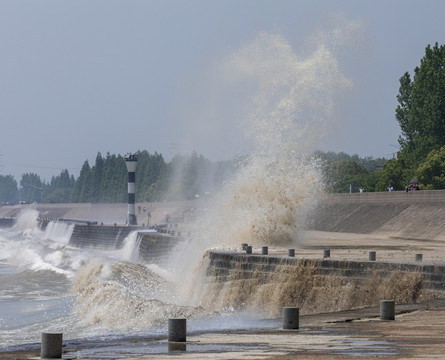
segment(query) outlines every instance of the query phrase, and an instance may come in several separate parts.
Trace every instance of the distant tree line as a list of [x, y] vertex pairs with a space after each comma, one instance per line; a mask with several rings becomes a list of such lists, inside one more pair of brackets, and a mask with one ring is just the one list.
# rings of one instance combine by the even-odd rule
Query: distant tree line
[[[127, 203], [127, 172], [124, 156], [107, 153], [105, 157], [99, 152], [92, 166], [85, 160], [77, 180], [65, 169], [57, 176], [53, 176], [50, 182], [43, 181], [38, 174], [26, 173], [22, 175], [19, 186], [12, 175], [0, 176], [0, 199], [2, 203], [16, 204], [20, 201], [28, 203], [36, 202], [43, 203]], [[136, 174], [136, 202], [190, 199], [209, 196], [219, 191], [235, 172], [242, 161], [236, 159], [225, 161], [213, 162], [194, 152], [190, 155], [177, 155], [170, 162], [166, 162], [160, 153], [151, 154], [146, 151], [142, 151], [137, 154], [138, 164]], [[349, 192], [349, 183], [364, 185], [368, 191], [374, 191], [376, 180], [385, 159], [375, 159], [371, 157], [361, 158], [357, 155], [351, 156], [345, 153], [319, 152], [313, 155], [323, 163], [323, 170], [328, 192]]]
[[[126, 168], [124, 156], [107, 153], [105, 157], [99, 152], [92, 166], [85, 160], [77, 180], [65, 169], [57, 176], [53, 176], [50, 182], [43, 181], [38, 174], [28, 173], [22, 175], [19, 186], [12, 175], [0, 176], [0, 199], [2, 203], [14, 204], [19, 202], [58, 203], [127, 203], [127, 189], [128, 173]], [[233, 173], [235, 166], [235, 161], [226, 161], [212, 162], [195, 152], [188, 156], [182, 155], [175, 156], [169, 163], [165, 161], [162, 155], [157, 153], [151, 154], [146, 151], [142, 151], [137, 154], [138, 164], [136, 174], [136, 202], [190, 199], [203, 196], [210, 196], [221, 188], [223, 183]]]

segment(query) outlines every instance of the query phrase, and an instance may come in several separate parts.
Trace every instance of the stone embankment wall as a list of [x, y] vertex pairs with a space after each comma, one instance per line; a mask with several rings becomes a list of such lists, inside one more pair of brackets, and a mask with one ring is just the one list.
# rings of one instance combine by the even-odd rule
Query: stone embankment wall
[[135, 244], [138, 248], [139, 260], [148, 263], [162, 263], [166, 261], [173, 247], [177, 245], [182, 239], [178, 236], [174, 236], [174, 232], [165, 230], [160, 230], [163, 232], [151, 232], [139, 227], [127, 226], [87, 225], [81, 225], [75, 224], [70, 240], [71, 245], [82, 248], [87, 247], [101, 249], [118, 249], [122, 248], [124, 241], [132, 232], [137, 232]]
[[130, 233], [134, 229], [131, 227], [123, 226], [79, 225], [74, 225], [74, 228], [70, 240], [71, 245], [83, 248], [84, 247], [90, 247], [104, 249], [117, 249], [121, 248], [124, 240]]
[[377, 305], [381, 299], [394, 299], [397, 304], [427, 300], [445, 293], [445, 266], [441, 266], [371, 262], [342, 261], [322, 259], [301, 259], [283, 256], [249, 255], [242, 253], [212, 251], [208, 253], [206, 269], [202, 275], [202, 301], [214, 304], [218, 308], [223, 309], [231, 306], [235, 308], [247, 308], [260, 311], [269, 316], [279, 316], [283, 306], [297, 306], [303, 314], [337, 311]]
[[15, 222], [15, 219], [11, 218], [0, 218], [0, 228], [9, 228], [13, 226]]
[[145, 263], [149, 263], [164, 264], [168, 259], [173, 249], [182, 239], [173, 235], [156, 233], [138, 233], [139, 253], [139, 259]]

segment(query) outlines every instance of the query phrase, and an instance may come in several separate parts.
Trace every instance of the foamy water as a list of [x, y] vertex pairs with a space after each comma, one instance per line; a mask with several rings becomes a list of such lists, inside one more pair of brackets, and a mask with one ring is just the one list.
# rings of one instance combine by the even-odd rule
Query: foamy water
[[190, 328], [198, 331], [219, 329], [223, 326], [246, 326], [250, 321], [247, 316], [244, 322], [234, 316], [233, 309], [217, 313], [192, 304], [176, 285], [175, 264], [163, 267], [153, 264], [138, 263], [138, 233], [130, 233], [121, 249], [100, 250], [75, 248], [68, 244], [73, 227], [64, 223], [50, 223], [44, 232], [38, 229], [35, 210], [21, 213], [15, 226], [10, 229], [0, 229], [0, 330], [2, 334], [0, 341], [0, 350], [17, 345], [39, 343], [43, 332], [63, 332], [65, 340], [83, 338], [91, 340], [99, 338], [109, 341], [129, 335], [149, 337], [166, 335], [168, 318], [185, 316], [190, 322]]

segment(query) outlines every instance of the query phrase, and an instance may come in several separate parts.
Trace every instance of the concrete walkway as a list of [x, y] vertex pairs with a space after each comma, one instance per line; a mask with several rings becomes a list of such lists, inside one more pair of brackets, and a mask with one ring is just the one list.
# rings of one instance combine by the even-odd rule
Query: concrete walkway
[[[263, 330], [197, 334], [188, 336], [185, 348], [181, 345], [170, 348], [166, 340], [136, 341], [126, 340], [126, 348], [130, 344], [135, 348], [139, 347], [142, 352], [146, 351], [147, 355], [129, 356], [119, 352], [119, 347], [90, 350], [81, 348], [71, 349], [64, 349], [63, 359], [82, 359], [86, 360], [101, 359], [150, 360], [154, 359], [165, 360], [174, 358], [189, 359], [219, 359], [223, 360], [236, 359], [270, 359], [277, 360], [300, 359], [349, 359], [353, 358], [368, 359], [374, 358], [385, 359], [443, 359], [445, 352], [445, 297], [424, 303], [396, 306], [396, 319], [392, 321], [380, 321], [378, 307], [336, 313], [320, 314], [300, 317], [300, 330], [281, 330], [278, 319], [276, 328]], [[39, 359], [41, 353], [37, 350], [20, 352], [0, 353], [0, 358], [4, 360], [18, 360]], [[82, 356], [84, 352], [92, 354], [91, 356]]]

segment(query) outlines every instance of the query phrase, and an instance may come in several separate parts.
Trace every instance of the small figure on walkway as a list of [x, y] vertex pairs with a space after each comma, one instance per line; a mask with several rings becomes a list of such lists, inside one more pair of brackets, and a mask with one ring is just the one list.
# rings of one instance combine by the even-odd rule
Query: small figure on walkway
[[387, 188], [387, 189], [389, 192], [393, 191], [393, 187], [390, 183]]
[[359, 191], [361, 193], [363, 193], [365, 191], [363, 187], [364, 186], [360, 186]]

